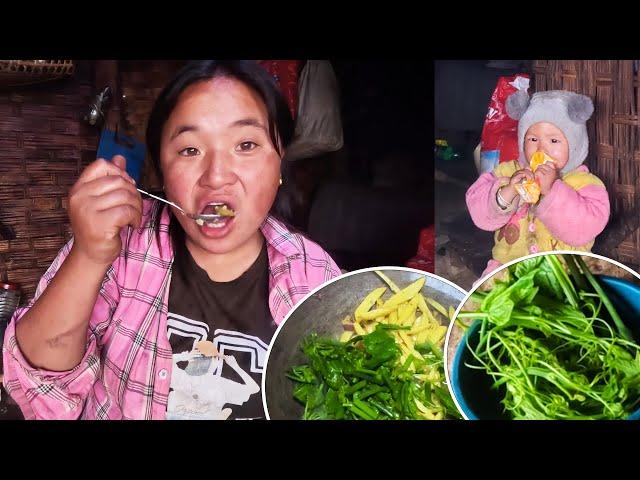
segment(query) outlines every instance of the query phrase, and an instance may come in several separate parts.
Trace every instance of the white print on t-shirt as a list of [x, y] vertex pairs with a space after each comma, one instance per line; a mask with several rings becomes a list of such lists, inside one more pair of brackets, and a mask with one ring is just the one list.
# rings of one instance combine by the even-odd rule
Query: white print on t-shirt
[[[170, 313], [168, 320], [168, 336], [177, 335], [183, 337], [193, 338], [192, 350], [173, 355], [173, 363], [171, 383], [172, 390], [169, 395], [167, 413], [167, 419], [226, 419], [232, 414], [232, 405], [242, 405], [253, 395], [260, 391], [260, 387], [249, 374], [239, 366], [232, 352], [248, 352], [251, 357], [251, 372], [262, 374], [267, 349], [267, 345], [257, 337], [228, 330], [215, 329], [212, 342], [206, 342], [200, 345], [201, 349], [196, 348], [199, 343], [206, 341], [209, 331], [208, 324]], [[241, 383], [222, 377], [225, 365], [234, 370], [241, 379]], [[179, 367], [178, 362], [189, 362], [184, 370]], [[210, 348], [202, 349], [206, 344], [214, 344]], [[212, 351], [218, 352], [211, 356]]]

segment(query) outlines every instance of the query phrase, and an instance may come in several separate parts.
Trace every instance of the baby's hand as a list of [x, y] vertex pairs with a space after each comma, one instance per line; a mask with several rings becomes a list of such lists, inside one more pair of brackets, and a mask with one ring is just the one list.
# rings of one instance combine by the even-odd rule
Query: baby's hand
[[515, 188], [515, 185], [518, 184], [527, 179], [534, 180], [534, 173], [529, 169], [527, 168], [516, 171], [511, 177], [509, 183], [505, 186], [501, 188], [500, 193], [501, 197], [508, 203], [510, 204], [517, 195], [518, 197], [518, 193]]
[[539, 166], [536, 170], [535, 176], [540, 186], [540, 191], [542, 195], [546, 195], [550, 191], [552, 187], [554, 182], [559, 178], [558, 170], [553, 163], [548, 163]]

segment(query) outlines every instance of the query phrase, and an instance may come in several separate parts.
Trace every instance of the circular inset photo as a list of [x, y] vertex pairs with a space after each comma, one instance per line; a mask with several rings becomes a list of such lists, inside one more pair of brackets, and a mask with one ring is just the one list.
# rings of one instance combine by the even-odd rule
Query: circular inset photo
[[532, 255], [507, 264], [476, 285], [456, 312], [448, 332], [446, 346], [447, 382], [457, 405], [465, 419], [527, 419], [531, 420], [640, 419], [640, 276], [628, 267], [605, 257], [589, 253], [560, 251]]
[[462, 418], [455, 405], [445, 382], [443, 341], [455, 310], [466, 295], [465, 291], [448, 281], [423, 271], [399, 267], [380, 267], [354, 271], [337, 278], [313, 291], [292, 310], [277, 330], [268, 352], [262, 386], [264, 408], [268, 419], [396, 420], [409, 419], [441, 420]]

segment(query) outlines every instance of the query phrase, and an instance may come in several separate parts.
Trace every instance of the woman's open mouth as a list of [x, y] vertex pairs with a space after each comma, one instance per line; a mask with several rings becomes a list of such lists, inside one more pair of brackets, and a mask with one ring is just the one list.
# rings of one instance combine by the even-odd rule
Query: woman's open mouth
[[196, 222], [205, 234], [220, 233], [232, 224], [235, 217], [236, 213], [232, 206], [227, 203], [221, 202], [210, 202], [198, 213], [202, 215], [216, 215], [209, 218], [198, 218]]

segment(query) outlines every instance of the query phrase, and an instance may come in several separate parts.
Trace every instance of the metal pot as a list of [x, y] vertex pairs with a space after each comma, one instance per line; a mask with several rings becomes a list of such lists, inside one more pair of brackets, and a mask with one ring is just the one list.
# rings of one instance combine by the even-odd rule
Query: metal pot
[[[265, 370], [264, 389], [263, 396], [270, 419], [302, 419], [303, 407], [293, 399], [293, 382], [284, 375], [293, 366], [307, 362], [300, 348], [300, 341], [313, 332], [338, 339], [343, 330], [342, 320], [348, 315], [352, 315], [356, 308], [371, 290], [386, 285], [374, 271], [361, 271], [341, 278], [323, 287], [297, 306], [273, 339]], [[447, 309], [452, 305], [455, 309], [466, 295], [463, 290], [453, 286], [430, 274], [407, 269], [391, 268], [381, 270], [400, 287], [404, 287], [426, 275], [426, 283], [422, 290], [423, 294], [439, 302]]]

